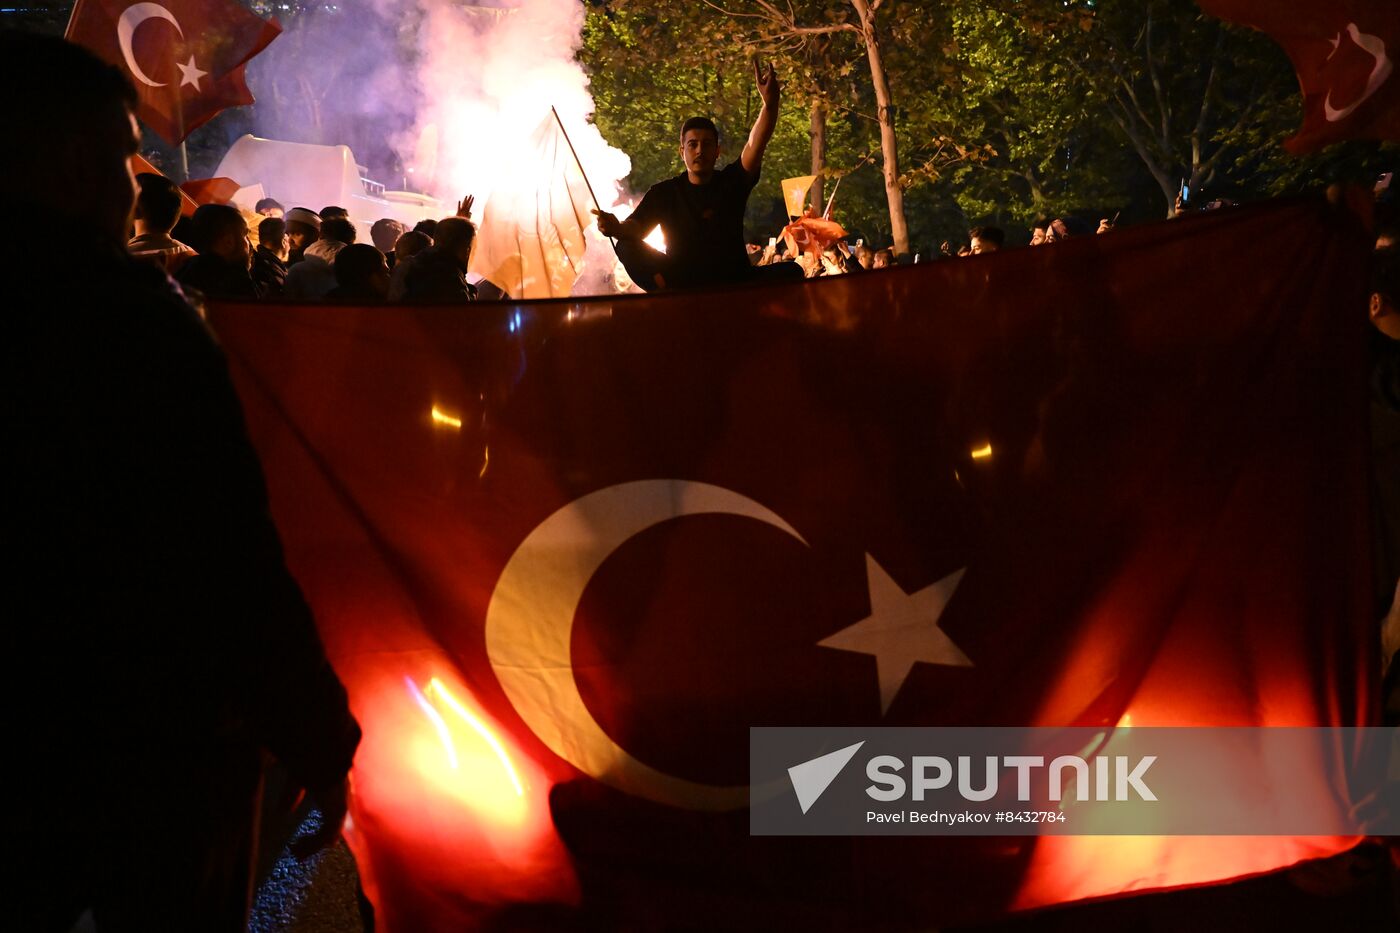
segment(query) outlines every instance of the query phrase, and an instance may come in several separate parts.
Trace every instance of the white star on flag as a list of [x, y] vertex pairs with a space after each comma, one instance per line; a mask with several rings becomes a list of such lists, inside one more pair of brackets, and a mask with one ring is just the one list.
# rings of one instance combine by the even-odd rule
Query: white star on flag
[[966, 571], [963, 567], [915, 593], [906, 593], [868, 553], [866, 559], [871, 608], [871, 616], [820, 641], [819, 646], [872, 655], [876, 658], [883, 716], [886, 713], [916, 662], [971, 667], [974, 662], [938, 627], [938, 621]]
[[208, 72], [198, 69], [192, 54], [188, 63], [184, 64], [176, 63], [182, 75], [180, 86], [192, 85], [199, 92], [199, 78], [207, 76]]

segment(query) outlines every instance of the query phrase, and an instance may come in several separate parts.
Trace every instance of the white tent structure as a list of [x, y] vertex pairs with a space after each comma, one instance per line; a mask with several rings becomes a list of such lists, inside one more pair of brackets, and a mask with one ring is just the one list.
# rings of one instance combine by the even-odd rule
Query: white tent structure
[[385, 190], [384, 186], [365, 178], [348, 145], [328, 146], [272, 140], [245, 135], [233, 143], [213, 175], [232, 179], [245, 189], [260, 185], [266, 196], [276, 199], [288, 208], [299, 206], [315, 210], [335, 204], [347, 209], [362, 242], [370, 242], [370, 227], [377, 220], [385, 217], [400, 220], [409, 228], [422, 219], [438, 219], [454, 211], [435, 198], [415, 193]]

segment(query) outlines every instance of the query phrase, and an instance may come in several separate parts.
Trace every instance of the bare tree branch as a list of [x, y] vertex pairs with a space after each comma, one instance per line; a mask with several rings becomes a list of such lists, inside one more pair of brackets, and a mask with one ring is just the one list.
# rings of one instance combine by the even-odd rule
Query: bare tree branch
[[1145, 48], [1148, 73], [1158, 108], [1160, 120], [1160, 139], [1164, 151], [1170, 151], [1170, 121], [1171, 111], [1163, 89], [1152, 48], [1153, 15], [1149, 6], [1145, 27]]
[[717, 4], [709, 0], [701, 0], [701, 2], [727, 17], [740, 18], [769, 19], [765, 14], [733, 11]]
[[1217, 28], [1216, 41], [1213, 48], [1210, 67], [1203, 94], [1197, 122], [1191, 136], [1193, 176], [1201, 160], [1207, 125], [1211, 108], [1214, 89], [1218, 74], [1218, 68], [1225, 34], [1223, 29]]

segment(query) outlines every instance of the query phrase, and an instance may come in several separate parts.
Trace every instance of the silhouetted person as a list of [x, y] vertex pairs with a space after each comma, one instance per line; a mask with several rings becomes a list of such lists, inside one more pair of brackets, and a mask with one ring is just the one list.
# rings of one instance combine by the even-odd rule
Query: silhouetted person
[[425, 235], [431, 240], [436, 238], [437, 219], [422, 219], [414, 226], [413, 231], [421, 233]]
[[195, 289], [206, 297], [249, 300], [262, 297], [250, 274], [251, 254], [247, 223], [236, 207], [224, 204], [204, 204], [196, 210], [192, 219], [193, 244], [199, 255], [183, 264], [176, 277], [183, 287]]
[[337, 252], [333, 266], [336, 286], [325, 295], [327, 300], [381, 303], [387, 298], [390, 278], [390, 273], [383, 253], [375, 247], [367, 244], [351, 244]]
[[969, 232], [969, 253], [975, 255], [999, 251], [1004, 246], [1005, 234], [1000, 228], [989, 226], [973, 227]]
[[[344, 818], [348, 770], [360, 734], [298, 588], [285, 566], [259, 468], [221, 352], [198, 316], [162, 272], [127, 256], [124, 246], [136, 191], [128, 160], [136, 150], [135, 93], [119, 71], [57, 38], [0, 31], [0, 125], [25, 145], [0, 146], [0, 172], [25, 184], [6, 186], [0, 207], [26, 223], [0, 227], [8, 255], [26, 255], [26, 279], [6, 293], [3, 377], [7, 475], [5, 496], [5, 735], [9, 809], [5, 929], [64, 932], [89, 908], [100, 931], [245, 929], [253, 816], [263, 749], [273, 753], [327, 817], [317, 845], [333, 840]], [[63, 250], [27, 250], [36, 237]]]
[[258, 245], [253, 255], [250, 273], [263, 298], [275, 298], [283, 295], [288, 268], [286, 262], [289, 245], [286, 222], [282, 218], [267, 216], [259, 223], [257, 231]]
[[158, 265], [170, 274], [176, 273], [182, 265], [195, 255], [195, 250], [172, 237], [171, 233], [180, 219], [183, 202], [179, 189], [168, 177], [152, 173], [143, 173], [136, 176], [138, 191], [134, 215], [134, 237], [127, 242], [127, 249], [132, 255]]
[[415, 229], [402, 234], [395, 243], [396, 262], [391, 271], [388, 299], [392, 301], [402, 300], [404, 296], [404, 280], [415, 256], [432, 245], [432, 239], [427, 235]]
[[404, 299], [411, 301], [464, 302], [477, 300], [477, 289], [465, 279], [476, 229], [470, 220], [455, 216], [440, 220], [436, 225], [436, 237], [433, 245], [414, 256], [404, 278]]
[[356, 240], [356, 229], [349, 220], [341, 217], [331, 217], [322, 221], [320, 229], [320, 239], [306, 247], [301, 261], [290, 265], [285, 281], [284, 296], [290, 299], [319, 300], [337, 285], [332, 266], [339, 252]]
[[[754, 73], [762, 104], [740, 158], [721, 169], [715, 169], [721, 150], [718, 128], [706, 117], [692, 117], [681, 126], [680, 151], [686, 171], [651, 187], [628, 218], [620, 222], [612, 213], [597, 211], [599, 233], [617, 239], [617, 254], [636, 283], [647, 290], [798, 277], [789, 265], [750, 266], [742, 230], [747, 199], [759, 180], [763, 157], [776, 125], [780, 100], [779, 82], [771, 65], [764, 71], [755, 58]], [[642, 241], [659, 225], [667, 242], [664, 255]]]
[[382, 218], [374, 223], [371, 228], [371, 238], [375, 247], [381, 251], [384, 255], [390, 270], [395, 266], [397, 259], [395, 252], [398, 239], [405, 231], [404, 224], [393, 218]]
[[275, 199], [268, 197], [264, 197], [256, 202], [254, 212], [265, 217], [274, 218], [284, 218], [285, 213], [285, 209], [283, 205]]
[[319, 240], [322, 218], [315, 212], [303, 207], [295, 207], [286, 213], [287, 230], [289, 245], [287, 262], [289, 266], [303, 260], [305, 249]]

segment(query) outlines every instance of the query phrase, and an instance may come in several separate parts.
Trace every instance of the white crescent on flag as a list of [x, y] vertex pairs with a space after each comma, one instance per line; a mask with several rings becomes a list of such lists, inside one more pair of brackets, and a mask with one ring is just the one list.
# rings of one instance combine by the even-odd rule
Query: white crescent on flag
[[123, 12], [117, 22], [117, 33], [120, 49], [128, 69], [136, 79], [151, 87], [163, 87], [166, 83], [151, 80], [136, 62], [132, 50], [132, 39], [137, 28], [148, 19], [164, 19], [171, 23], [183, 39], [183, 32], [175, 16], [165, 7], [157, 3], [143, 2], [134, 4]]
[[764, 522], [807, 544], [791, 526], [765, 507], [733, 491], [705, 483], [677, 480], [648, 480], [615, 485], [581, 497], [550, 515], [521, 542], [497, 580], [486, 615], [485, 634], [490, 663], [510, 702], [531, 730], [556, 754], [589, 775], [633, 795], [693, 810], [724, 811], [747, 806], [749, 787], [698, 783], [664, 773], [638, 760], [609, 737], [589, 711], [576, 683], [570, 654], [574, 616], [588, 583], [613, 551], [639, 533], [664, 521], [688, 515], [733, 514]]
[[[1333, 107], [1330, 89], [1324, 101], [1324, 112], [1327, 122], [1337, 122], [1346, 118], [1375, 93], [1389, 77], [1393, 69], [1393, 64], [1387, 55], [1384, 41], [1378, 37], [1360, 32], [1356, 23], [1349, 23], [1345, 31], [1355, 44], [1374, 58], [1375, 62], [1363, 93], [1352, 103], [1340, 109]], [[1342, 33], [1339, 33], [1333, 43], [1334, 48], [1329, 60], [1340, 47]]]

